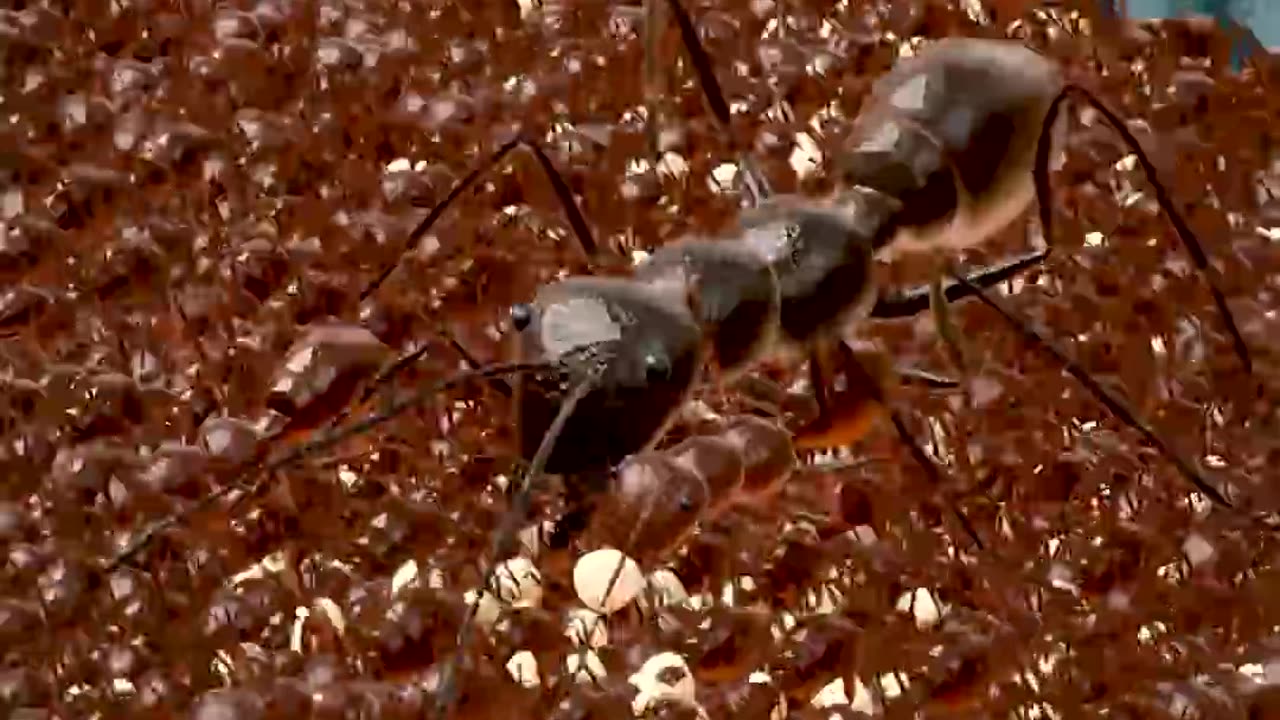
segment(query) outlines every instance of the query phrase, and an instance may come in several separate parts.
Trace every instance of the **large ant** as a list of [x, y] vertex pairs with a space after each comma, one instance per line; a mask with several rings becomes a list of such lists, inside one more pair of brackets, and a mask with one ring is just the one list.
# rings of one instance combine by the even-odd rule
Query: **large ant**
[[[1083, 88], [1067, 83], [1055, 62], [1015, 41], [952, 38], [939, 41], [900, 62], [874, 85], [844, 154], [837, 193], [823, 200], [775, 195], [742, 213], [737, 230], [719, 238], [684, 238], [665, 244], [625, 277], [573, 276], [542, 286], [530, 301], [511, 308], [516, 362], [479, 368], [429, 388], [375, 415], [338, 428], [264, 465], [275, 470], [310, 451], [366, 430], [462, 380], [510, 375], [520, 450], [529, 467], [493, 543], [494, 556], [505, 554], [529, 508], [532, 489], [542, 473], [560, 474], [596, 486], [624, 461], [638, 463], [657, 444], [708, 367], [718, 380], [732, 379], [764, 359], [808, 355], [821, 414], [798, 438], [811, 446], [851, 443], [866, 428], [861, 410], [837, 406], [825, 387], [824, 366], [835, 358], [865, 383], [868, 401], [883, 405], [877, 379], [849, 353], [844, 338], [868, 318], [899, 317], [971, 295], [1002, 310], [983, 290], [1044, 259], [1045, 251], [964, 277], [952, 272], [955, 283], [896, 295], [879, 291], [875, 261], [897, 253], [977, 246], [1018, 218], [1038, 197], [1045, 240], [1052, 248], [1048, 187], [1048, 161], [1060, 106], [1067, 97], [1081, 98], [1101, 112], [1137, 154], [1179, 236], [1202, 271], [1208, 266], [1205, 254], [1171, 205], [1151, 166], [1121, 121]], [[677, 0], [668, 1], [711, 107], [726, 125], [729, 114], [691, 20]], [[1187, 462], [1177, 457], [1109, 392], [1090, 381], [1089, 388], [1110, 409], [1149, 438], [1203, 494], [1224, 506], [1228, 501]], [[580, 237], [588, 238], [569, 194], [536, 144], [515, 140], [503, 147], [485, 167], [523, 143], [549, 172]], [[464, 179], [412, 234], [408, 244], [416, 242], [483, 169]], [[1218, 290], [1210, 284], [1243, 364], [1250, 368], [1248, 352]], [[708, 490], [704, 501], [688, 501], [691, 518], [713, 499], [733, 494]], [[439, 698], [442, 709], [452, 704], [447, 666]], [[391, 271], [389, 267], [362, 295], [371, 295]], [[900, 436], [910, 444], [905, 426], [890, 412]], [[458, 655], [463, 655], [469, 626], [460, 631]], [[913, 454], [927, 469], [934, 466], [914, 445]], [[650, 501], [662, 488], [637, 489]], [[588, 257], [595, 252], [594, 243], [584, 240]], [[136, 541], [118, 560], [139, 550]]]

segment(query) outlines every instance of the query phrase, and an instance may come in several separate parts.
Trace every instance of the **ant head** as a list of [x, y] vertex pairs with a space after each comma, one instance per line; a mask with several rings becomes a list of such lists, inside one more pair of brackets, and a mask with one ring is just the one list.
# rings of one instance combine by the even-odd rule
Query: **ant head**
[[695, 380], [703, 359], [700, 327], [687, 306], [655, 289], [616, 278], [598, 277], [573, 277], [541, 288], [533, 302], [512, 308], [512, 325], [517, 332], [521, 362], [548, 362], [550, 371], [524, 374], [517, 381], [516, 407], [523, 454], [529, 458], [574, 386], [589, 383], [566, 421], [560, 437], [546, 467], [551, 473], [576, 472], [609, 467], [648, 445], [667, 426], [671, 410], [679, 405]]

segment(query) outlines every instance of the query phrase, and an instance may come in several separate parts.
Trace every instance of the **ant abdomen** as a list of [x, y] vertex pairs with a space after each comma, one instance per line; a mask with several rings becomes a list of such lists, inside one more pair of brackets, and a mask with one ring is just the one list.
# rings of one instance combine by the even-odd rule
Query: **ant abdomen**
[[797, 346], [807, 346], [823, 331], [845, 326], [868, 313], [875, 296], [874, 253], [891, 239], [895, 231], [894, 216], [901, 208], [898, 202], [884, 194], [868, 188], [855, 188], [842, 198], [841, 206], [824, 206], [811, 201], [779, 196], [743, 213], [741, 241], [768, 260], [778, 281], [781, 302], [780, 329], [782, 338]]
[[620, 464], [613, 475], [608, 491], [592, 510], [583, 539], [588, 546], [610, 546], [621, 550], [645, 566], [665, 558], [685, 540], [698, 523], [714, 519], [735, 505], [767, 502], [798, 465], [789, 433], [782, 427], [753, 415], [721, 419], [714, 434], [693, 436], [665, 450], [635, 453]]
[[729, 377], [747, 367], [769, 348], [775, 334], [780, 312], [779, 285], [772, 267], [764, 257], [739, 243], [723, 240], [690, 239], [677, 241], [661, 247], [635, 269], [634, 279], [646, 283], [676, 282], [685, 284], [690, 291], [694, 311], [708, 336], [717, 369]]
[[[918, 55], [901, 60], [873, 86], [849, 156], [845, 158], [845, 183], [880, 189], [902, 200], [908, 213], [899, 218], [903, 231], [893, 244], [892, 250], [927, 250], [941, 243], [956, 248], [976, 245], [1014, 220], [1034, 199], [1033, 168], [1042, 123], [1065, 81], [1054, 61], [1018, 43], [974, 38], [947, 38], [926, 47]], [[944, 187], [946, 177], [955, 185], [951, 190]]]
[[651, 444], [668, 425], [672, 408], [680, 405], [698, 377], [703, 358], [702, 332], [686, 304], [663, 294], [663, 289], [618, 278], [579, 276], [541, 287], [532, 303], [513, 307], [512, 318], [522, 362], [548, 362], [549, 369], [520, 374], [515, 383], [516, 421], [523, 457], [533, 457], [565, 400], [584, 382], [589, 383], [569, 414], [545, 466], [548, 472], [569, 474], [609, 467]]

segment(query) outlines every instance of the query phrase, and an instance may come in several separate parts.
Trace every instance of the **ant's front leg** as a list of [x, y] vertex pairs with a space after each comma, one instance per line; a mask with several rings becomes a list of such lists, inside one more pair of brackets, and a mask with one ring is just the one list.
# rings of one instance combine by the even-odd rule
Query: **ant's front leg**
[[891, 366], [883, 353], [865, 348], [854, 349], [849, 343], [824, 337], [814, 342], [810, 352], [809, 367], [811, 388], [817, 407], [817, 416], [795, 432], [795, 447], [802, 449], [827, 449], [854, 445], [864, 437], [884, 410], [885, 387], [890, 382]]

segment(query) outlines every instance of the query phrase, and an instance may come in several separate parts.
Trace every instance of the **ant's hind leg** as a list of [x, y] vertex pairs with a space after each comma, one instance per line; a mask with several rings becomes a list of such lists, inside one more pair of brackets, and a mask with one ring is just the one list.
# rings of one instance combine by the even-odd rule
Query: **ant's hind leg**
[[[970, 286], [985, 289], [1010, 280], [1026, 270], [1041, 265], [1048, 256], [1048, 250], [1041, 250], [1017, 257], [1007, 262], [978, 269], [965, 276], [970, 285], [954, 282], [945, 285], [942, 289], [943, 298], [950, 304], [975, 295]], [[931, 307], [931, 286], [919, 286], [903, 291], [880, 294], [869, 316], [878, 319], [901, 319], [915, 316]]]
[[[836, 346], [833, 359], [844, 378], [843, 389], [828, 395], [830, 412], [796, 434], [794, 446], [801, 449], [822, 449], [853, 444], [865, 437], [878, 419], [883, 416], [889, 419], [899, 440], [926, 474], [931, 485], [938, 489], [945, 488], [944, 472], [914, 439], [901, 414], [888, 403], [887, 395], [893, 370], [890, 361], [882, 352], [853, 347], [848, 341], [840, 341]], [[963, 532], [980, 550], [985, 546], [965, 514], [954, 502], [944, 501]]]
[[[863, 362], [856, 357], [858, 353], [845, 342], [835, 344], [825, 341], [816, 342], [810, 356], [810, 380], [818, 411], [816, 418], [801, 427], [795, 434], [795, 447], [806, 449], [829, 449], [854, 445], [866, 435], [883, 410], [884, 383], [888, 378], [883, 375], [888, 368], [887, 358], [880, 354], [873, 355], [862, 353], [869, 362]], [[867, 365], [873, 365], [876, 370], [868, 371]]]
[[935, 330], [954, 369], [963, 377], [968, 378], [970, 365], [968, 353], [960, 332], [955, 325], [945, 293], [943, 271], [937, 270], [931, 277], [928, 288], [931, 313]]
[[1209, 481], [1195, 464], [1181, 455], [1144, 419], [1122, 398], [1097, 381], [1091, 374], [1076, 362], [1056, 343], [1042, 334], [1000, 302], [959, 275], [952, 275], [957, 281], [968, 286], [979, 300], [997, 313], [1020, 335], [1029, 343], [1038, 347], [1055, 358], [1071, 376], [1077, 380], [1103, 406], [1122, 422], [1143, 436], [1170, 464], [1174, 466], [1187, 482], [1210, 500], [1222, 507], [1231, 507], [1231, 503], [1220, 489]]
[[662, 137], [666, 84], [661, 70], [662, 66], [661, 58], [662, 54], [661, 41], [666, 24], [666, 6], [664, 0], [644, 0], [643, 38], [643, 83], [646, 119], [645, 126], [651, 162], [658, 163], [663, 156]]

